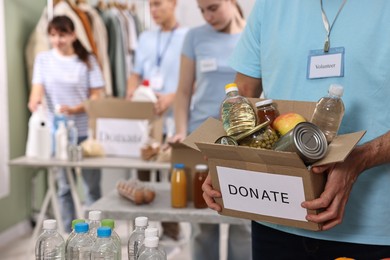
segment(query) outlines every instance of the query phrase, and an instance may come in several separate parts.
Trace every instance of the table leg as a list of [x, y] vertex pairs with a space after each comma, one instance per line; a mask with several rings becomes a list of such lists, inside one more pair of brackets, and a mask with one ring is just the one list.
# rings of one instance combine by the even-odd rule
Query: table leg
[[56, 192], [56, 180], [55, 175], [58, 168], [49, 168], [48, 181], [48, 185], [49, 191], [51, 194], [51, 199], [53, 210], [54, 215], [57, 222], [58, 232], [64, 235], [65, 231], [65, 230], [61, 215], [60, 209]]
[[[69, 181], [70, 189], [72, 198], [74, 203], [76, 216], [77, 218], [82, 219], [83, 217], [83, 213], [80, 200], [77, 189], [76, 182], [72, 173], [72, 169], [69, 167], [66, 168], [66, 169], [68, 181]], [[81, 168], [77, 167], [75, 170], [77, 175], [80, 175]]]

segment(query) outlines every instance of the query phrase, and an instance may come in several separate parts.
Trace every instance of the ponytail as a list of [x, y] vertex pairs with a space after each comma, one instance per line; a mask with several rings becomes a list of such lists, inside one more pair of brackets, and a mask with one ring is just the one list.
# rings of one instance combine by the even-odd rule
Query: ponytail
[[89, 53], [77, 38], [73, 43], [73, 47], [75, 52], [79, 59], [85, 63], [90, 70], [91, 66], [89, 59]]
[[[53, 30], [64, 33], [73, 33], [75, 32], [75, 28], [74, 24], [70, 18], [62, 15], [63, 16], [55, 16], [50, 22], [47, 30], [49, 34], [52, 30]], [[86, 64], [90, 70], [91, 66], [89, 59], [89, 54], [88, 52], [78, 39], [76, 39], [73, 43], [73, 47], [76, 54], [80, 60]]]

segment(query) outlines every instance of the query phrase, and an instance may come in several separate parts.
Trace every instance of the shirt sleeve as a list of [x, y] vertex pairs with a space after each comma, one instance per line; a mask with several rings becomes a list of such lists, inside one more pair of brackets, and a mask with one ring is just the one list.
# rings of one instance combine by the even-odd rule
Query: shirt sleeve
[[146, 50], [142, 47], [145, 45], [145, 40], [146, 34], [144, 33], [142, 33], [139, 38], [138, 44], [137, 47], [135, 54], [135, 59], [134, 66], [132, 72], [138, 74], [143, 78], [144, 72], [143, 66], [143, 62], [145, 59], [145, 54], [144, 54]]
[[257, 0], [255, 5], [251, 13], [244, 31], [231, 57], [229, 62], [232, 68], [241, 73], [248, 76], [255, 78], [262, 78], [261, 67], [261, 18], [263, 9], [262, 5], [261, 0]]
[[34, 63], [33, 70], [32, 84], [43, 84], [43, 77], [42, 72], [43, 62], [43, 58], [42, 54], [38, 54], [35, 59]]
[[103, 87], [106, 85], [105, 84], [101, 70], [95, 57], [96, 56], [90, 55], [89, 59], [91, 68], [88, 70], [89, 88], [98, 88]]
[[194, 60], [196, 59], [195, 55], [194, 40], [193, 42], [194, 37], [194, 33], [195, 33], [194, 29], [192, 29], [188, 31], [184, 40], [183, 46], [182, 49], [182, 55], [184, 55], [192, 60]]

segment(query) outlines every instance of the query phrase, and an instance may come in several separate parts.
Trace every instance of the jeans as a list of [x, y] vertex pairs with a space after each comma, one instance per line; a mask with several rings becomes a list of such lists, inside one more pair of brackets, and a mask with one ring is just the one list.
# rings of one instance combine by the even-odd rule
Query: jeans
[[[220, 260], [219, 251], [219, 224], [192, 224], [192, 237], [191, 241], [192, 245], [192, 259], [195, 260], [201, 259], [214, 260]], [[230, 225], [228, 231], [228, 253], [227, 260], [248, 260], [252, 259], [251, 246], [251, 233], [250, 224], [245, 225]]]
[[256, 222], [252, 222], [252, 238], [253, 260], [270, 259], [282, 260], [287, 259], [293, 260], [298, 259], [317, 260], [324, 260], [335, 259], [339, 257], [347, 257], [362, 260], [368, 260], [381, 259], [390, 256], [390, 246], [370, 245], [359, 244], [342, 242], [322, 240], [295, 235], [274, 229], [263, 225]]
[[[58, 192], [57, 192], [61, 214], [65, 229], [67, 233], [71, 233], [71, 226], [72, 220], [76, 219], [75, 213], [75, 209], [73, 200], [71, 195], [69, 182], [67, 177], [65, 168], [59, 168], [56, 176], [57, 186]], [[100, 185], [101, 175], [101, 169], [82, 169], [81, 173], [83, 181], [83, 188], [85, 192], [85, 199], [86, 197], [85, 205], [90, 205], [101, 197], [101, 189]], [[80, 137], [78, 141], [79, 143], [86, 139], [86, 137]], [[74, 170], [72, 175], [75, 176]]]

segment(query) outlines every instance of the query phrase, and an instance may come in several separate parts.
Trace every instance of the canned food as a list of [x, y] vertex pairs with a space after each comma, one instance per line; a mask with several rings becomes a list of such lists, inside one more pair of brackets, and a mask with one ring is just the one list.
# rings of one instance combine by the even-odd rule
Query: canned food
[[281, 151], [296, 152], [307, 166], [323, 158], [326, 154], [328, 146], [326, 138], [323, 132], [315, 125], [309, 122], [302, 122], [297, 124], [294, 128], [284, 135], [274, 144], [273, 149], [277, 151]]
[[215, 142], [217, 144], [227, 145], [231, 145], [238, 146], [238, 143], [237, 142], [233, 137], [229, 136], [222, 136], [218, 138]]

